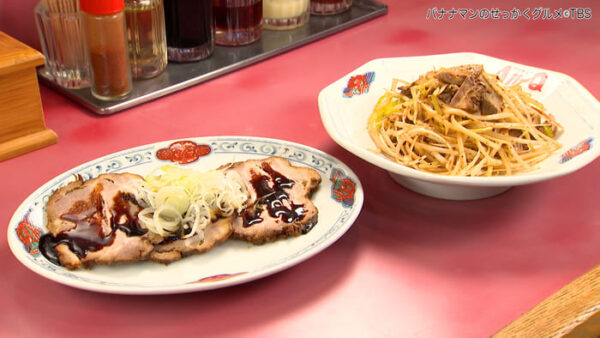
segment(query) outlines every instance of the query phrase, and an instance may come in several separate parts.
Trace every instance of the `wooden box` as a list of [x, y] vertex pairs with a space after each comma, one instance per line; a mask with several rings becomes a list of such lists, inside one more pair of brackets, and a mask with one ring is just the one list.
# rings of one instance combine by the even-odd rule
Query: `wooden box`
[[57, 143], [57, 135], [45, 125], [36, 70], [37, 66], [44, 64], [44, 58], [42, 54], [0, 31], [0, 162], [5, 160], [52, 144]]

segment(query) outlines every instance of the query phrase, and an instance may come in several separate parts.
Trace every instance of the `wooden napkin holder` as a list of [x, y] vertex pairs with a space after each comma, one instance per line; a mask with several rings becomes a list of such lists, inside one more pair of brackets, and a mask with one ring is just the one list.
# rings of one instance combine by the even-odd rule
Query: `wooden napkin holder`
[[600, 264], [562, 288], [501, 330], [491, 338], [516, 337], [600, 337]]
[[56, 133], [45, 126], [41, 98], [37, 76], [36, 67], [44, 64], [44, 57], [41, 53], [0, 31], [0, 162], [5, 160], [56, 143], [58, 139]]

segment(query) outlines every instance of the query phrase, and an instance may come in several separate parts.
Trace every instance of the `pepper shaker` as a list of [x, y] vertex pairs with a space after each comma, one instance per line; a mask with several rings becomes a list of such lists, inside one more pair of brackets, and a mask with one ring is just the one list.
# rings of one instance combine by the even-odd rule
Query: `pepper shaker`
[[93, 96], [102, 100], [118, 100], [128, 96], [132, 89], [131, 77], [128, 58], [124, 6], [124, 0], [80, 0], [80, 7], [83, 12], [85, 29], [88, 45], [92, 75], [91, 91]]

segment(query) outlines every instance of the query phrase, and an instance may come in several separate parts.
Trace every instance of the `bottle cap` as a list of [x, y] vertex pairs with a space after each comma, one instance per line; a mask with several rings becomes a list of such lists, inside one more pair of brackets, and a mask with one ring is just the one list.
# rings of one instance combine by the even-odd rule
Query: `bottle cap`
[[81, 10], [87, 13], [99, 15], [108, 15], [117, 13], [123, 10], [124, 6], [124, 0], [79, 0]]

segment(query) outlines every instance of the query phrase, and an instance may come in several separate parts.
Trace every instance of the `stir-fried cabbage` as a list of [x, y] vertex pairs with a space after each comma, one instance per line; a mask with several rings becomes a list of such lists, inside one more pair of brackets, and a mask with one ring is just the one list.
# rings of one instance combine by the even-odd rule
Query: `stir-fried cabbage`
[[145, 178], [145, 187], [148, 207], [140, 211], [138, 215], [140, 222], [147, 227], [150, 231], [163, 237], [177, 236], [183, 239], [198, 234], [202, 239], [205, 227], [218, 216], [230, 216], [243, 210], [248, 196], [243, 183], [238, 175], [232, 171], [213, 170], [206, 172], [199, 172], [191, 169], [174, 166], [164, 166], [157, 169]]

